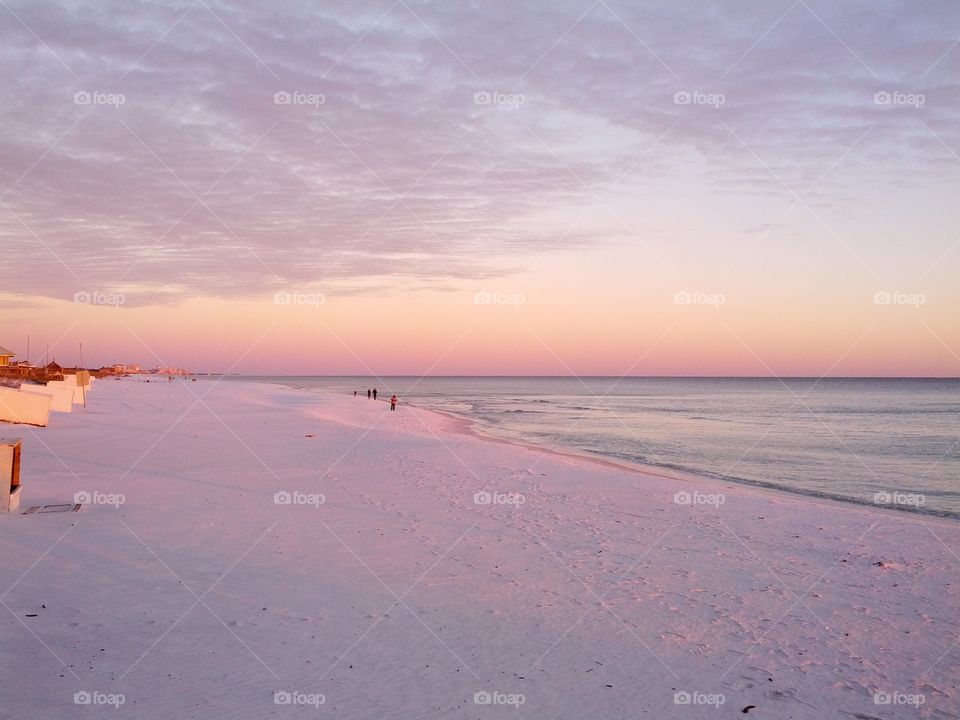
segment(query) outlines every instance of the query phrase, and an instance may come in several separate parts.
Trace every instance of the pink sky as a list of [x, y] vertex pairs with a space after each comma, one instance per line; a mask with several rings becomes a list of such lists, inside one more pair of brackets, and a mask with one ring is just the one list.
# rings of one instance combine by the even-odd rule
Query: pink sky
[[121, 362], [255, 373], [842, 375], [959, 375], [960, 371], [960, 222], [956, 202], [960, 173], [960, 7], [956, 3], [814, 2], [708, 8], [698, 2], [515, 3], [508, 6], [373, 2], [282, 8], [250, 3], [38, 3], [14, 2], [0, 32], [0, 106], [5, 125], [0, 144], [0, 345], [40, 360], [48, 344], [58, 361], [74, 364], [82, 341], [87, 364]]

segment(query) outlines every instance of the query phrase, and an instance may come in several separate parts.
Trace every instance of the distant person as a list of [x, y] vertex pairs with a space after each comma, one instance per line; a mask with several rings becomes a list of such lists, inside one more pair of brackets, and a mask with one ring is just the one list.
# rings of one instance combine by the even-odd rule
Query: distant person
[[397, 403], [398, 403], [398, 398], [396, 394], [393, 394], [391, 398], [390, 399], [390, 409], [391, 411], [395, 411]]
[[376, 400], [377, 398], [377, 389], [375, 388], [373, 388], [372, 393], [373, 399]]
[[367, 394], [368, 399], [372, 398], [371, 397], [371, 391], [368, 387]]
[[354, 390], [353, 392], [353, 396], [356, 397], [358, 393], [357, 390]]

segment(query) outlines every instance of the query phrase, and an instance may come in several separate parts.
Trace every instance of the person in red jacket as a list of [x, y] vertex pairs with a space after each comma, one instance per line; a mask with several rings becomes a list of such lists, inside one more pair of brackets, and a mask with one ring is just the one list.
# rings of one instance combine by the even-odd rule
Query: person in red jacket
[[390, 407], [391, 411], [395, 411], [397, 403], [398, 403], [398, 398], [396, 394], [393, 394], [391, 398], [390, 399]]

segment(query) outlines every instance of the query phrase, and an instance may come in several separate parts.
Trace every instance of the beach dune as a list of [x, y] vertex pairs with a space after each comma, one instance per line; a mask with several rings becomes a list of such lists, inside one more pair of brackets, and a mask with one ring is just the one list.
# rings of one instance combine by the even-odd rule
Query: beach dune
[[458, 420], [402, 404], [392, 413], [385, 402], [245, 382], [147, 383], [133, 379], [102, 381], [86, 410], [51, 417], [49, 428], [5, 427], [2, 434], [23, 436], [23, 507], [83, 502], [80, 512], [0, 516], [3, 642], [0, 646], [0, 718], [106, 717], [99, 705], [119, 707], [118, 717], [557, 718], [698, 717], [874, 718], [958, 717], [960, 526], [956, 522], [792, 496], [711, 481], [672, 478], [476, 437]]

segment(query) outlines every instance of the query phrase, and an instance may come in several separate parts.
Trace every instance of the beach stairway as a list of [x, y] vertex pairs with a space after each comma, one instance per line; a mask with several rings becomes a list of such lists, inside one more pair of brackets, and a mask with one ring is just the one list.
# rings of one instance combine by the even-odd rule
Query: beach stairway
[[72, 411], [72, 407], [74, 403], [74, 390], [65, 386], [36, 385], [24, 383], [20, 387], [20, 392], [31, 394], [49, 396], [51, 399], [50, 407], [51, 411], [68, 413]]
[[52, 381], [47, 383], [47, 388], [65, 388], [69, 390], [72, 396], [72, 404], [84, 404], [85, 394], [89, 392], [89, 387], [85, 388], [65, 380], [63, 381]]
[[5, 387], [0, 387], [0, 421], [34, 425], [43, 427], [47, 425], [53, 399], [52, 394], [40, 394], [20, 391]]
[[17, 438], [0, 438], [0, 512], [13, 513], [19, 509], [21, 496], [20, 473], [21, 439]]
[[48, 386], [56, 386], [69, 387], [73, 392], [73, 404], [85, 404], [85, 399], [91, 390], [95, 379], [88, 371], [79, 371], [75, 374], [66, 374], [63, 381], [48, 382]]

